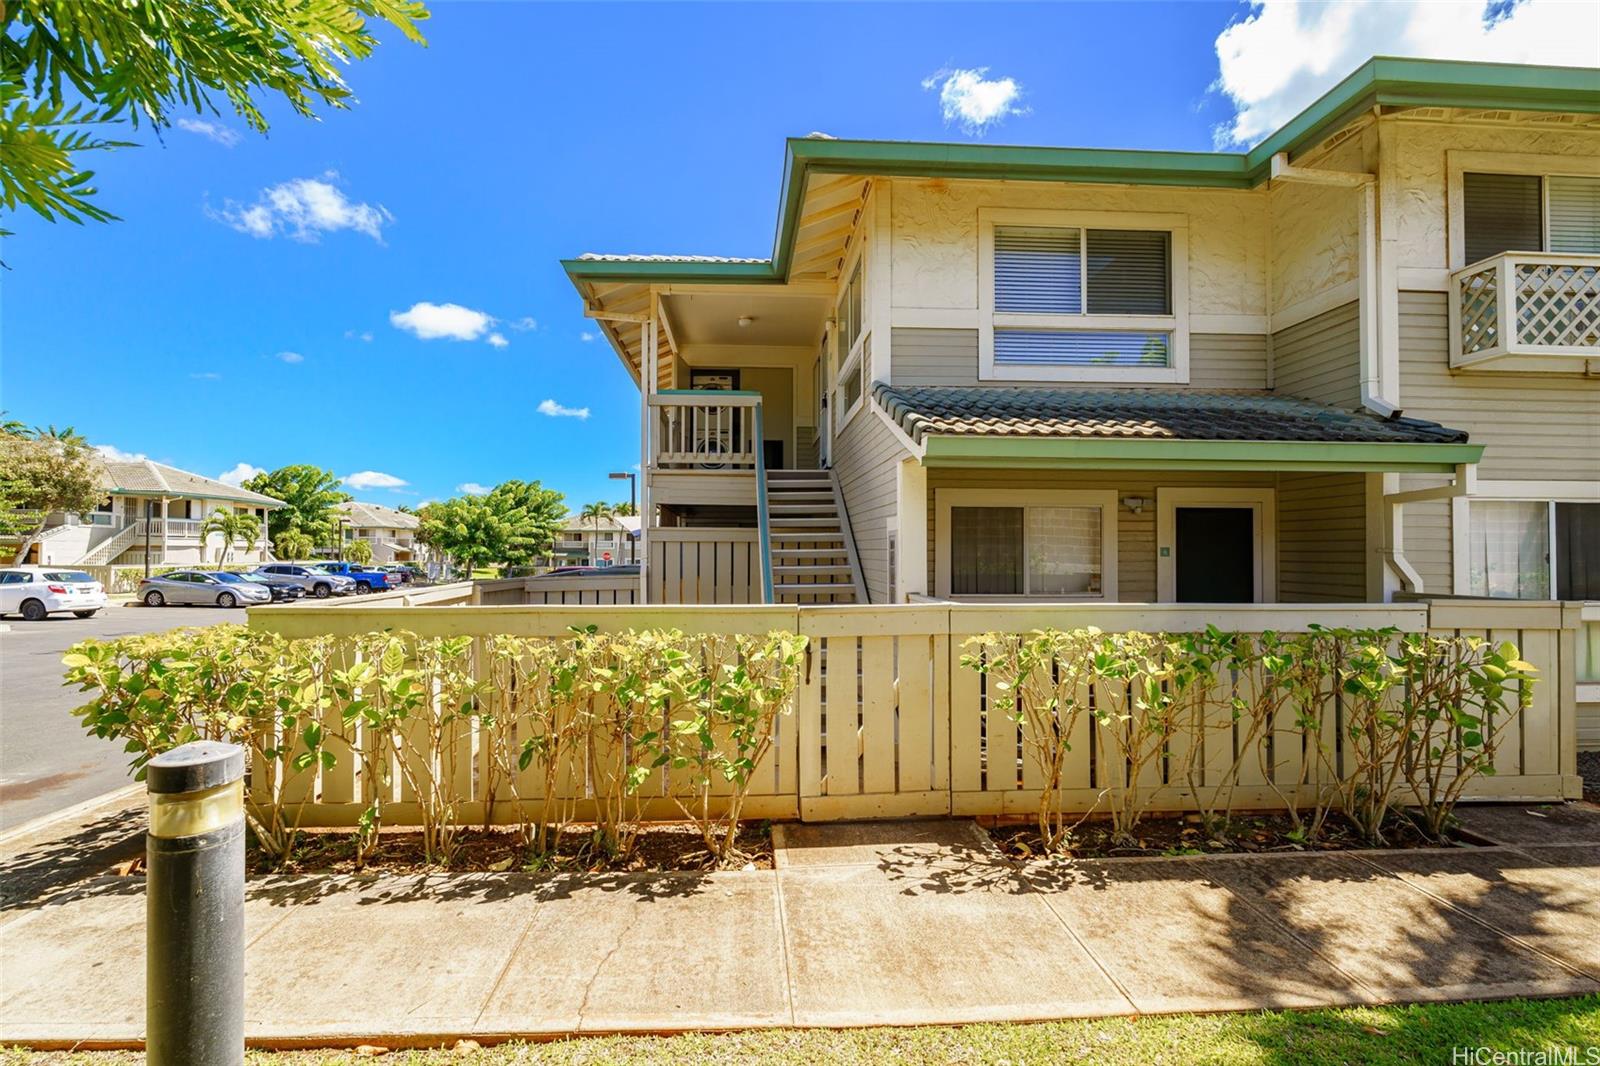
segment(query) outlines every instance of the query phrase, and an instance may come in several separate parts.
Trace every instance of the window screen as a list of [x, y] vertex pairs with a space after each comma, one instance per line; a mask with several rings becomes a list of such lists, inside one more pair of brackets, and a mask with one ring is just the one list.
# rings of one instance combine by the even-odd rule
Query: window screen
[[1549, 251], [1560, 253], [1600, 253], [1600, 178], [1559, 177], [1553, 176], [1547, 179], [1549, 221]]
[[1556, 503], [1555, 511], [1557, 598], [1565, 600], [1600, 600], [1600, 503]]
[[1088, 308], [1090, 314], [1163, 315], [1172, 313], [1169, 289], [1169, 258], [1170, 236], [1167, 232], [1144, 230], [1088, 230], [1087, 237]]
[[1020, 595], [1023, 591], [1023, 509], [1019, 507], [951, 507], [951, 592], [955, 595]]
[[1026, 513], [1026, 540], [1028, 556], [1027, 592], [1031, 595], [1098, 595], [1102, 589], [1101, 513], [1099, 507], [1029, 507]]
[[1465, 258], [1468, 264], [1508, 251], [1544, 251], [1541, 203], [1541, 178], [1535, 175], [1484, 174], [1467, 173], [1463, 175]]
[[994, 336], [994, 356], [996, 365], [1010, 365], [1165, 367], [1170, 366], [1170, 335], [1165, 333], [1098, 331], [996, 329]]
[[1006, 313], [1082, 314], [1081, 231], [1075, 228], [997, 227], [995, 231], [994, 271], [995, 275], [995, 311]]

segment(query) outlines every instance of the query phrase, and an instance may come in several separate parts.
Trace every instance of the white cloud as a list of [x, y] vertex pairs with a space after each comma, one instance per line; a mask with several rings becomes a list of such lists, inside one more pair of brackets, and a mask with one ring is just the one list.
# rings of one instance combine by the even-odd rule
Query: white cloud
[[126, 452], [113, 445], [106, 444], [94, 445], [94, 448], [100, 455], [104, 459], [111, 462], [134, 462], [146, 460], [148, 456], [144, 453], [134, 453]]
[[473, 482], [468, 482], [456, 485], [456, 491], [467, 495], [478, 496], [486, 495], [491, 491], [491, 487]]
[[232, 468], [218, 475], [217, 480], [236, 487], [241, 486], [243, 482], [265, 472], [264, 469], [241, 461]]
[[322, 233], [349, 230], [362, 233], [382, 243], [382, 227], [395, 219], [384, 206], [350, 200], [333, 182], [339, 178], [337, 172], [329, 171], [319, 178], [299, 178], [263, 189], [254, 204], [245, 205], [228, 199], [221, 210], [207, 209], [208, 215], [256, 238], [271, 238], [281, 233], [303, 242], [316, 242]]
[[298, 364], [304, 362], [304, 356], [299, 353], [291, 351], [284, 351], [277, 354], [276, 358], [285, 363], [292, 364]]
[[195, 380], [212, 381], [221, 380], [222, 376], [219, 372], [206, 371], [204, 372], [194, 372], [189, 375], [190, 378]]
[[525, 316], [509, 323], [511, 328], [518, 331], [531, 331], [537, 329], [537, 321], [533, 318], [529, 316]]
[[499, 332], [491, 332], [486, 339], [487, 343], [493, 347], [499, 349], [503, 349], [509, 345], [509, 341]]
[[415, 304], [405, 312], [391, 312], [389, 318], [394, 327], [410, 332], [422, 340], [446, 338], [461, 341], [477, 340], [489, 332], [497, 320], [487, 313], [452, 303], [438, 304], [423, 301]]
[[180, 129], [203, 136], [225, 147], [233, 147], [241, 140], [240, 135], [235, 131], [224, 126], [209, 121], [186, 118], [178, 118], [176, 124]]
[[546, 399], [538, 405], [537, 410], [542, 414], [552, 417], [571, 417], [581, 419], [587, 419], [591, 413], [589, 407], [571, 408], [562, 405], [552, 399]]
[[992, 125], [1012, 115], [1026, 115], [1029, 109], [1018, 105], [1023, 92], [1020, 84], [1010, 77], [990, 79], [984, 77], [989, 67], [941, 70], [922, 81], [923, 90], [938, 89], [942, 114], [946, 123], [959, 125], [968, 134], [982, 134]]
[[584, 331], [579, 334], [579, 340], [586, 343], [593, 342], [596, 338], [596, 334], [588, 331]]
[[344, 332], [344, 338], [358, 340], [365, 342], [370, 342], [374, 339], [371, 331], [357, 331], [352, 329]]
[[1215, 86], [1234, 103], [1235, 117], [1214, 132], [1218, 147], [1253, 145], [1283, 125], [1373, 55], [1577, 66], [1600, 66], [1600, 5], [1559, 0], [1525, 0], [1509, 5], [1500, 0], [1353, 0], [1334, 4], [1296, 0], [1255, 0], [1248, 16], [1226, 28], [1214, 42], [1221, 72]]
[[367, 470], [350, 474], [342, 479], [345, 484], [357, 489], [368, 489], [373, 488], [394, 489], [406, 486], [408, 482], [396, 476], [382, 472]]

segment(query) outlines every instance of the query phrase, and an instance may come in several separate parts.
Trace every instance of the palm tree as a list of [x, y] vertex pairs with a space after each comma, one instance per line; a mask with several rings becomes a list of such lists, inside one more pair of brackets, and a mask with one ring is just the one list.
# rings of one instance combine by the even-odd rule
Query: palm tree
[[613, 516], [631, 516], [636, 514], [637, 510], [635, 505], [628, 501], [621, 501], [610, 505]]
[[313, 548], [313, 537], [297, 529], [292, 528], [280, 533], [275, 543], [275, 549], [279, 558], [290, 560], [304, 559], [309, 557]]
[[218, 564], [226, 562], [230, 550], [236, 541], [242, 541], [246, 552], [252, 549], [261, 533], [261, 523], [255, 516], [245, 512], [236, 512], [226, 508], [218, 508], [204, 521], [199, 531], [203, 542], [213, 532], [222, 535], [223, 542]]
[[[601, 521], [612, 517], [614, 512], [611, 504], [601, 501], [597, 501], [584, 505], [580, 512], [580, 521], [588, 521], [597, 536]], [[598, 565], [598, 560], [591, 558], [591, 565]]]
[[344, 552], [345, 557], [348, 561], [360, 565], [364, 565], [372, 561], [373, 551], [370, 541], [358, 538], [347, 543]]
[[53, 441], [71, 448], [81, 448], [89, 446], [87, 438], [71, 426], [59, 428], [52, 424], [46, 426], [35, 426], [32, 431], [35, 438], [42, 441]]

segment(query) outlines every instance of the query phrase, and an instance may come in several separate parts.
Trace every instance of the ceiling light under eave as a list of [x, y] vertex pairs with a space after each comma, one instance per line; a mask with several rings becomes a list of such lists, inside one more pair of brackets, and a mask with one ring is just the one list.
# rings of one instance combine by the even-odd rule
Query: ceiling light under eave
[[742, 328], [747, 328], [756, 320], [751, 316], [745, 315], [739, 317], [737, 320], [737, 325]]

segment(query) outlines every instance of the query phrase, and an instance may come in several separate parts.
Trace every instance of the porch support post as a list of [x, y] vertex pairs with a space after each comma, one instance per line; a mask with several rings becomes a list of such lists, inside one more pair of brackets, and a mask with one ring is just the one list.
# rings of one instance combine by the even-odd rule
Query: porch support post
[[161, 546], [161, 560], [163, 564], [167, 561], [168, 551], [168, 542], [170, 526], [169, 519], [169, 498], [162, 496], [161, 501], [162, 527]]
[[927, 470], [917, 459], [901, 460], [898, 467], [896, 520], [898, 524], [896, 586], [900, 603], [912, 595], [926, 595], [928, 567], [927, 540], [928, 517]]
[[1366, 478], [1366, 532], [1369, 549], [1369, 562], [1366, 575], [1367, 598], [1373, 602], [1392, 602], [1396, 593], [1403, 592], [1416, 594], [1424, 591], [1423, 579], [1407, 560], [1404, 553], [1403, 505], [1390, 498], [1399, 488], [1400, 475], [1392, 473], [1369, 473]]
[[657, 349], [657, 316], [660, 312], [660, 295], [653, 292], [650, 301], [651, 314], [642, 325], [640, 369], [641, 401], [641, 453], [638, 513], [640, 520], [640, 534], [638, 544], [640, 569], [638, 603], [650, 603], [650, 529], [653, 523], [651, 465], [655, 449], [653, 437], [656, 423], [656, 413], [649, 400], [658, 392], [659, 353]]

